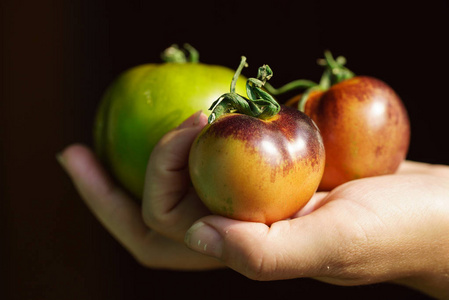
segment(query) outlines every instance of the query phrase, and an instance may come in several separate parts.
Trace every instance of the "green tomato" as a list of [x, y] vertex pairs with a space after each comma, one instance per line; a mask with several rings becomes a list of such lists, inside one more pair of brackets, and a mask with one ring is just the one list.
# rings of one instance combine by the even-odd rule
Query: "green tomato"
[[[153, 148], [164, 134], [176, 127], [185, 119], [199, 110], [207, 113], [213, 101], [229, 91], [234, 71], [226, 67], [199, 63], [171, 63], [147, 64], [129, 69], [119, 76], [106, 91], [99, 108], [94, 127], [94, 141], [96, 152], [119, 182], [130, 192], [140, 199], [142, 196], [146, 169], [148, 160]], [[239, 78], [236, 88], [237, 93], [245, 93], [246, 78]]]

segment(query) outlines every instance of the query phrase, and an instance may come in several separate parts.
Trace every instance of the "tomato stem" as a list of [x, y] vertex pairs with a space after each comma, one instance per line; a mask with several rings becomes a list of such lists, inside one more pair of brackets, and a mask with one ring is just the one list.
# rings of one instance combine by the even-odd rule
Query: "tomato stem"
[[235, 93], [237, 81], [244, 67], [248, 67], [248, 65], [246, 62], [246, 57], [242, 56], [241, 58], [241, 62], [238, 67], [235, 73], [231, 82], [230, 92], [233, 93]]
[[268, 83], [264, 86], [267, 91], [271, 94], [276, 96], [277, 95], [281, 95], [287, 92], [299, 89], [309, 88], [317, 85], [318, 84], [310, 80], [302, 79], [298, 79], [300, 80], [295, 80], [282, 86], [279, 88], [275, 88], [270, 84]]
[[161, 57], [164, 62], [169, 63], [167, 62], [174, 63], [199, 63], [199, 53], [194, 47], [187, 43], [184, 43], [182, 50], [177, 44], [173, 44], [162, 52]]
[[280, 105], [271, 95], [262, 89], [265, 84], [273, 75], [271, 68], [267, 65], [264, 65], [258, 69], [258, 73], [257, 78], [248, 78], [246, 85], [246, 90], [248, 98], [246, 98], [236, 93], [235, 90], [237, 80], [240, 75], [243, 68], [249, 66], [246, 62], [246, 57], [242, 56], [241, 61], [233, 77], [231, 84], [230, 93], [224, 94], [212, 103], [211, 107], [208, 109], [213, 111], [209, 117], [209, 123], [213, 123], [216, 119], [225, 114], [232, 113], [240, 113], [255, 117], [262, 119], [268, 119], [277, 114], [280, 110]]
[[188, 55], [189, 59], [188, 62], [194, 63], [198, 63], [199, 61], [199, 53], [194, 47], [187, 43], [186, 42], [183, 46], [184, 48], [187, 52], [189, 56]]
[[324, 90], [321, 85], [316, 85], [316, 86], [309, 88], [302, 94], [297, 107], [299, 111], [304, 112], [306, 103], [308, 100], [311, 93], [315, 91], [320, 91]]
[[324, 59], [318, 60], [318, 64], [325, 68], [323, 75], [328, 71], [326, 75], [329, 79], [331, 85], [333, 85], [350, 78], [354, 77], [355, 75], [354, 73], [344, 66], [346, 63], [346, 57], [340, 56], [335, 59], [334, 58], [329, 50], [324, 51]]
[[290, 82], [279, 88], [275, 88], [268, 84], [265, 87], [267, 91], [273, 95], [279, 95], [299, 89], [304, 90], [298, 104], [298, 109], [304, 113], [305, 106], [311, 93], [315, 91], [327, 91], [331, 86], [347, 79], [352, 78], [355, 74], [344, 66], [346, 63], [346, 59], [342, 56], [338, 56], [335, 60], [334, 58], [329, 50], [325, 50], [323, 58], [317, 60], [317, 64], [325, 68], [318, 84], [312, 81], [304, 79], [301, 79]]

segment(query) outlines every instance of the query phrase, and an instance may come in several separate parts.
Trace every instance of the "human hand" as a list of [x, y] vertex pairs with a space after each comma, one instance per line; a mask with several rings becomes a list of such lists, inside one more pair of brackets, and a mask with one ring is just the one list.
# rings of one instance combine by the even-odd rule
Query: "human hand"
[[272, 280], [303, 277], [312, 277], [328, 283], [343, 285], [358, 285], [389, 281], [405, 284], [440, 298], [449, 298], [449, 167], [410, 162], [403, 162], [397, 174], [356, 180], [345, 184], [328, 193], [317, 193], [305, 207], [289, 220], [279, 221], [269, 227], [264, 224], [238, 221], [218, 216], [206, 216], [193, 225], [186, 235], [186, 244], [192, 249], [217, 258], [228, 266], [250, 278], [261, 280]]
[[[291, 219], [274, 223], [271, 227], [258, 223], [243, 222], [209, 215], [190, 186], [187, 168], [187, 158], [191, 143], [207, 121], [204, 115], [196, 115], [188, 119], [177, 129], [166, 135], [153, 152], [148, 167], [142, 212], [139, 205], [113, 183], [90, 151], [83, 146], [75, 145], [66, 149], [61, 156], [63, 163], [85, 201], [105, 226], [142, 264], [151, 267], [186, 269], [204, 269], [221, 267], [226, 265], [251, 278], [265, 280], [304, 277], [313, 277], [326, 282], [344, 285], [366, 284], [383, 281], [396, 281], [442, 297], [447, 297], [449, 238], [447, 234], [449, 227], [448, 215], [449, 174], [448, 167], [405, 162], [397, 174], [354, 181], [341, 186], [329, 193], [317, 193], [308, 204]], [[218, 260], [189, 252], [180, 241], [193, 221], [205, 217], [192, 226], [185, 236], [185, 241], [190, 248], [200, 253], [214, 257]]]
[[[196, 197], [192, 197], [192, 193], [188, 191], [188, 177], [184, 178], [186, 165], [184, 155], [188, 155], [189, 148], [195, 137], [201, 129], [207, 122], [207, 116], [196, 114], [184, 122], [175, 130], [166, 135], [154, 152], [150, 160], [147, 184], [142, 202], [143, 210], [139, 203], [117, 185], [110, 177], [89, 147], [77, 144], [69, 146], [58, 156], [58, 160], [69, 175], [82, 198], [93, 213], [103, 225], [142, 265], [153, 268], [178, 269], [209, 269], [223, 266], [219, 261], [204, 255], [189, 250], [182, 241], [187, 230], [195, 220], [209, 213]], [[171, 184], [164, 185], [165, 181]]]

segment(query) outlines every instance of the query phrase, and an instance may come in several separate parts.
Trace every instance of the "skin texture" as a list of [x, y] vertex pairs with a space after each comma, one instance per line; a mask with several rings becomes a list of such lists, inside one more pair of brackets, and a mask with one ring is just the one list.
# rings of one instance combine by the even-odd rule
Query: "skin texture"
[[291, 216], [307, 203], [315, 192], [321, 179], [324, 168], [325, 153], [320, 134], [313, 122], [304, 114], [292, 108], [283, 107], [277, 115], [267, 120], [263, 120], [245, 115], [234, 113], [224, 115], [205, 127], [193, 144], [190, 153], [189, 163], [191, 180], [202, 201], [214, 213], [241, 220], [261, 222], [268, 224]]
[[105, 228], [145, 267], [181, 270], [204, 270], [228, 267], [250, 278], [260, 280], [275, 280], [289, 278], [312, 277], [325, 282], [341, 285], [359, 285], [388, 281], [412, 287], [439, 299], [449, 299], [449, 179], [449, 166], [403, 161], [395, 174], [366, 178], [352, 181], [342, 185], [330, 192], [319, 192], [300, 210], [291, 219], [275, 222], [271, 226], [261, 223], [239, 221], [212, 215], [201, 202], [191, 185], [188, 170], [189, 151], [195, 139], [207, 122], [206, 115], [198, 113], [164, 136], [155, 148], [148, 163], [144, 197], [141, 205], [113, 181], [94, 153], [86, 146], [75, 144], [66, 147], [58, 156], [58, 160], [73, 182], [81, 197]]
[[[322, 181], [319, 190], [330, 190], [348, 181], [360, 178], [394, 173], [405, 158], [408, 150], [410, 135], [410, 126], [407, 113], [400, 99], [392, 89], [382, 81], [371, 77], [358, 76], [334, 85], [328, 90], [324, 92], [313, 92], [306, 103], [304, 112], [314, 120], [321, 132], [326, 151], [326, 165]], [[300, 96], [290, 99], [287, 105], [296, 107]]]
[[[185, 119], [199, 109], [206, 111], [212, 102], [223, 94], [229, 91], [229, 84], [233, 77], [233, 71], [225, 67], [195, 63], [166, 63], [162, 64], [148, 64], [137, 66], [126, 71], [117, 78], [106, 91], [98, 110], [94, 131], [95, 150], [110, 170], [116, 179], [129, 191], [138, 198], [142, 198], [146, 166], [150, 154], [156, 144], [164, 134], [177, 126]], [[245, 91], [246, 78], [241, 77], [237, 83], [237, 91], [241, 92]]]

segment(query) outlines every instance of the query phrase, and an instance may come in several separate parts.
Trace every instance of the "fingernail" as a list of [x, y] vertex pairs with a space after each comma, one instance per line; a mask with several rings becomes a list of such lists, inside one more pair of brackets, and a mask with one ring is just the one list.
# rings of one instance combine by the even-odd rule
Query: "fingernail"
[[193, 250], [204, 254], [218, 258], [221, 258], [222, 254], [222, 250], [223, 240], [220, 234], [212, 227], [200, 221], [194, 224], [187, 232], [185, 236], [185, 242], [188, 247]]
[[195, 126], [199, 125], [200, 121], [201, 113], [202, 115], [202, 110], [200, 110], [193, 115], [194, 116], [194, 120], [192, 125]]

